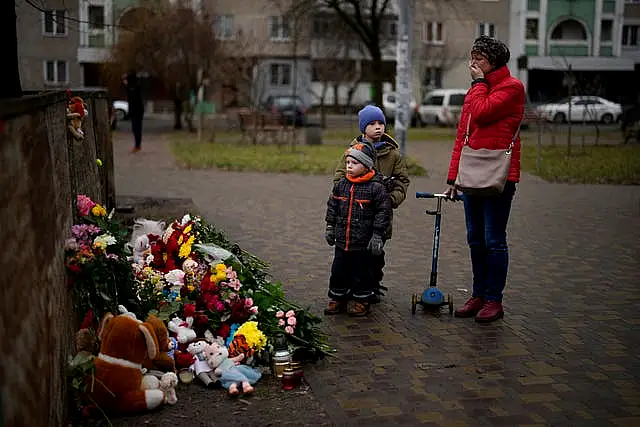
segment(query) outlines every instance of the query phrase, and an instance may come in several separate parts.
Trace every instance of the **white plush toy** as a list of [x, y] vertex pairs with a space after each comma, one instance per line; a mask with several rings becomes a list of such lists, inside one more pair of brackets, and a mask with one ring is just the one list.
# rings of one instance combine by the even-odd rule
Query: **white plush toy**
[[185, 321], [175, 316], [168, 324], [168, 330], [176, 334], [177, 341], [181, 344], [185, 344], [195, 340], [197, 336], [195, 331], [191, 329], [193, 322], [193, 317], [188, 317]]
[[202, 340], [193, 342], [188, 345], [187, 350], [190, 354], [194, 356], [195, 361], [190, 368], [194, 373], [195, 375], [207, 388], [214, 388], [218, 379], [214, 372], [214, 367], [209, 366], [205, 352], [209, 344], [206, 341]]
[[169, 372], [164, 374], [160, 380], [159, 388], [165, 393], [165, 403], [170, 405], [174, 405], [177, 401], [177, 397], [175, 389], [178, 383], [178, 378], [176, 374], [172, 372]]

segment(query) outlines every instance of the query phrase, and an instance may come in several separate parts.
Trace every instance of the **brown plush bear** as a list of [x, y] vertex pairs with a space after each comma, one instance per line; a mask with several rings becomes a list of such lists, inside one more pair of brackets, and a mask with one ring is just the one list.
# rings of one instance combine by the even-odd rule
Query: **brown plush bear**
[[77, 331], [75, 339], [76, 341], [76, 354], [97, 355], [99, 351], [99, 344], [97, 335], [95, 331], [91, 328], [84, 328]]
[[146, 358], [142, 366], [148, 370], [158, 370], [164, 372], [175, 372], [175, 360], [168, 354], [171, 349], [171, 343], [167, 329], [163, 321], [155, 315], [149, 315], [146, 320], [146, 323], [151, 325], [158, 341], [159, 350], [156, 356], [153, 360]]

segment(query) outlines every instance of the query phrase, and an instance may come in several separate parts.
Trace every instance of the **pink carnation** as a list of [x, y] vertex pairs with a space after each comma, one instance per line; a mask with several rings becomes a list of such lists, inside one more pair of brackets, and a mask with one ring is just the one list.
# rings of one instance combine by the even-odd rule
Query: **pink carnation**
[[253, 306], [253, 302], [252, 298], [249, 297], [245, 299], [244, 303], [246, 307], [250, 307]]
[[297, 320], [296, 318], [292, 316], [293, 317], [289, 317], [287, 320], [288, 325], [295, 326], [297, 322]]
[[294, 332], [294, 328], [291, 326], [286, 326], [285, 328], [285, 332], [290, 333], [288, 334], [293, 334]]
[[294, 316], [295, 316], [295, 312], [293, 310], [289, 310], [289, 312], [288, 310], [285, 316], [288, 318]]
[[280, 310], [274, 315], [278, 318], [280, 318], [284, 317], [284, 312], [281, 310]]
[[96, 204], [96, 203], [92, 201], [89, 197], [85, 195], [79, 194], [77, 197], [77, 206], [78, 212], [80, 216], [88, 216], [91, 210]]
[[285, 325], [285, 321], [283, 319], [279, 319], [278, 324], [279, 326], [283, 326]]
[[257, 314], [258, 312], [258, 307], [256, 306], [252, 306], [251, 308], [250, 306], [249, 312], [253, 314]]

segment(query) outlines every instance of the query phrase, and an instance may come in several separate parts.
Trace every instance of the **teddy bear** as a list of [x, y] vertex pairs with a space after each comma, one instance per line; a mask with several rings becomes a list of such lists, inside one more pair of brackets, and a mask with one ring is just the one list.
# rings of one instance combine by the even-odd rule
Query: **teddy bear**
[[159, 351], [155, 359], [146, 359], [143, 363], [143, 367], [148, 370], [157, 370], [163, 372], [175, 372], [175, 362], [172, 355], [170, 357], [169, 353], [172, 349], [173, 343], [170, 339], [167, 328], [162, 320], [158, 317], [154, 315], [149, 315], [146, 320], [147, 324], [151, 325], [158, 341], [158, 349]]
[[153, 389], [161, 390], [164, 394], [164, 403], [171, 405], [177, 404], [177, 397], [175, 389], [178, 383], [178, 376], [173, 372], [164, 373], [160, 378], [158, 378], [152, 375], [144, 375], [142, 383], [142, 388], [145, 390], [155, 390]]
[[197, 338], [196, 332], [191, 328], [193, 323], [193, 318], [189, 316], [186, 320], [183, 320], [178, 317], [174, 317], [168, 324], [168, 330], [175, 334], [176, 337], [179, 344], [185, 345], [193, 341]]
[[213, 368], [215, 375], [219, 377], [221, 385], [228, 390], [229, 396], [236, 396], [240, 394], [251, 394], [254, 390], [253, 386], [261, 377], [261, 372], [249, 366], [240, 363], [244, 357], [244, 353], [230, 359], [227, 347], [216, 342], [206, 345], [204, 351], [208, 365]]
[[95, 331], [91, 328], [84, 328], [77, 331], [75, 336], [76, 350], [77, 354], [92, 355], [97, 355], [99, 350], [98, 338]]
[[204, 340], [199, 340], [189, 343], [187, 350], [194, 358], [194, 362], [190, 368], [197, 378], [208, 388], [214, 388], [219, 380], [214, 373], [214, 368], [209, 366], [205, 352], [209, 344]]
[[165, 399], [165, 393], [159, 389], [143, 389], [143, 383], [142, 364], [145, 358], [155, 359], [158, 352], [157, 340], [152, 325], [133, 318], [127, 315], [115, 315], [107, 313], [101, 322], [98, 335], [101, 341], [100, 352], [95, 359], [95, 369], [93, 387], [90, 396], [97, 406], [106, 413], [119, 414], [135, 414], [152, 410], [162, 405]]
[[82, 122], [87, 113], [86, 107], [84, 101], [79, 97], [75, 96], [70, 99], [67, 108], [67, 112], [66, 116], [69, 121], [69, 124], [68, 128], [71, 134], [75, 139], [80, 140], [84, 139], [84, 132], [82, 129]]

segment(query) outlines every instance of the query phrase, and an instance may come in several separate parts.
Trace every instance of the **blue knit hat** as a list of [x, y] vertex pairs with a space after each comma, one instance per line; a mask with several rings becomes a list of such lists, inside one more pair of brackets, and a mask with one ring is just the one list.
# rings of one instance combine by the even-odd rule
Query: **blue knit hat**
[[368, 105], [361, 109], [358, 114], [360, 131], [363, 133], [365, 132], [365, 128], [371, 123], [377, 120], [381, 122], [386, 126], [386, 120], [383, 111], [378, 107], [374, 105]]

